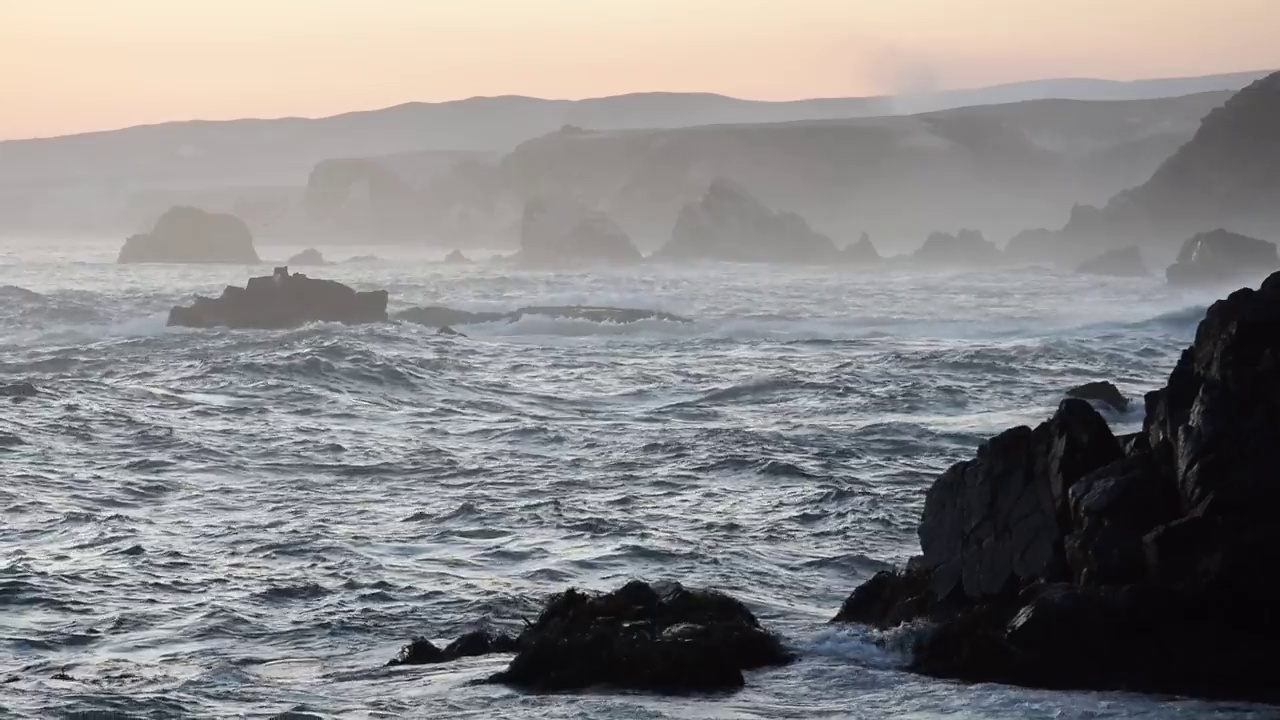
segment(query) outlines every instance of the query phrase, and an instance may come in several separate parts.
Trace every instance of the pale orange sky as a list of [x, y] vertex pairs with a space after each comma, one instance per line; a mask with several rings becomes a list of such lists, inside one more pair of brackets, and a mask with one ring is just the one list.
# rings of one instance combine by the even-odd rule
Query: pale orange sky
[[1280, 0], [4, 0], [0, 0], [0, 138], [42, 136], [190, 118], [319, 116], [404, 103], [506, 94], [575, 98], [654, 90], [713, 92], [758, 99], [861, 95], [1065, 76], [1129, 78], [1191, 75], [1280, 67]]

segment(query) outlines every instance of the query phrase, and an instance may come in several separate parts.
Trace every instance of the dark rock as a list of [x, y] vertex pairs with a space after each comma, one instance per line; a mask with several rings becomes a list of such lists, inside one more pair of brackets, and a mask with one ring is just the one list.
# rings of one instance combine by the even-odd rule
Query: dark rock
[[1082, 274], [1098, 275], [1116, 277], [1149, 277], [1150, 273], [1143, 261], [1140, 251], [1137, 246], [1131, 246], [1107, 251], [1092, 259], [1082, 263], [1076, 268], [1076, 272]]
[[474, 657], [497, 653], [511, 653], [517, 650], [517, 640], [506, 633], [496, 632], [489, 629], [480, 629], [465, 633], [442, 650], [425, 638], [417, 638], [401, 648], [397, 656], [388, 662], [386, 666], [439, 664], [465, 657]]
[[312, 249], [306, 249], [290, 257], [286, 264], [290, 266], [322, 266], [328, 264], [318, 250]]
[[1115, 439], [1086, 402], [1067, 399], [1052, 420], [1034, 430], [1010, 429], [981, 447], [977, 458], [947, 470], [929, 491], [919, 531], [924, 557], [899, 573], [880, 573], [854, 592], [837, 618], [885, 627], [921, 618], [936, 625], [917, 641], [912, 667], [919, 672], [968, 680], [1009, 682], [1039, 686], [1137, 690], [1280, 703], [1280, 687], [1274, 681], [1274, 647], [1280, 643], [1280, 613], [1275, 608], [1274, 568], [1280, 565], [1280, 525], [1273, 516], [1279, 503], [1280, 431], [1280, 273], [1275, 273], [1258, 290], [1242, 289], [1210, 307], [1163, 389], [1147, 394], [1143, 432]]
[[227, 214], [209, 213], [193, 207], [172, 207], [160, 217], [151, 233], [135, 235], [128, 238], [118, 257], [118, 263], [226, 263], [255, 264], [259, 261], [248, 226], [237, 217]]
[[864, 232], [857, 243], [845, 247], [841, 252], [840, 257], [842, 261], [852, 264], [873, 264], [881, 262], [883, 258], [872, 242], [868, 234]]
[[425, 638], [416, 638], [402, 648], [394, 659], [387, 662], [387, 666], [438, 664], [454, 659]]
[[1088, 401], [1101, 403], [1119, 412], [1126, 412], [1129, 406], [1129, 401], [1119, 390], [1115, 385], [1108, 381], [1094, 381], [1070, 389], [1065, 393], [1066, 397], [1082, 399]]
[[1068, 491], [1071, 485], [1085, 475], [1122, 457], [1120, 446], [1100, 415], [1085, 401], [1070, 399], [1063, 401], [1054, 417], [1033, 430], [1022, 426], [1005, 432], [979, 447], [976, 459], [957, 464], [944, 473], [928, 492], [919, 531], [925, 566], [931, 570], [934, 591], [941, 599], [958, 589], [971, 598], [1000, 595], [1035, 580], [1056, 580], [1064, 577], [1063, 539], [1069, 529]]
[[603, 213], [592, 211], [573, 201], [566, 199], [537, 198], [526, 203], [521, 222], [521, 245], [516, 261], [527, 266], [554, 266], [592, 264], [622, 264], [639, 262], [643, 258], [625, 232]]
[[928, 267], [987, 268], [1004, 263], [1004, 255], [997, 246], [985, 240], [981, 232], [976, 230], [962, 229], [955, 235], [939, 232], [932, 233], [921, 247], [912, 255], [912, 259], [916, 264]]
[[450, 264], [469, 264], [473, 261], [467, 258], [460, 250], [456, 249], [452, 251], [445, 257], [444, 262]]
[[839, 254], [830, 238], [812, 230], [806, 221], [795, 213], [773, 211], [731, 180], [720, 178], [711, 182], [702, 199], [684, 205], [679, 212], [670, 241], [655, 254], [656, 258], [672, 260], [721, 260], [735, 262], [827, 262], [838, 258]]
[[466, 335], [458, 331], [447, 325], [440, 327], [437, 331], [437, 335], [452, 337], [467, 337]]
[[0, 397], [22, 398], [33, 397], [39, 394], [38, 390], [35, 386], [28, 382], [17, 383], [0, 386]]
[[691, 319], [665, 312], [638, 309], [586, 306], [529, 306], [506, 312], [471, 312], [439, 306], [410, 308], [397, 314], [397, 319], [431, 327], [443, 328], [449, 326], [501, 322], [514, 322], [526, 316], [534, 315], [557, 319], [583, 320], [592, 322], [625, 324], [648, 320], [654, 320], [683, 323], [692, 323]]
[[746, 607], [736, 600], [715, 591], [686, 589], [677, 584], [652, 585], [635, 581], [610, 594], [592, 595], [570, 590], [553, 597], [540, 616], [519, 638], [519, 651], [507, 669], [489, 680], [539, 692], [581, 689], [600, 685], [655, 692], [701, 692], [731, 690], [744, 686], [743, 670], [787, 664], [792, 658], [775, 636], [765, 631]]
[[1276, 244], [1219, 229], [1211, 232], [1197, 234], [1183, 245], [1175, 263], [1167, 269], [1166, 274], [1169, 284], [1184, 286], [1227, 284], [1255, 281], [1280, 266]]
[[457, 658], [464, 657], [472, 657], [498, 653], [513, 653], [517, 651], [518, 647], [517, 639], [503, 633], [483, 629], [469, 632], [464, 634], [445, 648], [444, 653], [449, 656]]
[[215, 327], [279, 329], [299, 326], [311, 322], [340, 322], [350, 324], [387, 321], [386, 308], [388, 296], [386, 291], [358, 292], [347, 286], [334, 281], [309, 278], [301, 273], [289, 274], [287, 268], [280, 267], [270, 276], [251, 278], [245, 288], [227, 287], [219, 298], [197, 297], [193, 306], [172, 308], [167, 325], [204, 328]]

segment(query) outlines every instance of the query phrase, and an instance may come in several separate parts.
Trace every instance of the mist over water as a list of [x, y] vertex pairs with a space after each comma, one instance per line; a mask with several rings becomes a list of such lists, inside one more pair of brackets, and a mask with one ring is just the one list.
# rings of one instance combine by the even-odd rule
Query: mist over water
[[[1103, 693], [1066, 693], [941, 682], [900, 672], [905, 638], [825, 624], [859, 581], [912, 555], [923, 493], [936, 474], [1002, 428], [1046, 418], [1067, 386], [1110, 378], [1133, 398], [1162, 383], [1211, 298], [1170, 291], [1162, 281], [1106, 279], [1048, 273], [928, 274], [714, 264], [557, 273], [520, 271], [494, 265], [452, 266], [389, 248], [372, 249], [385, 260], [308, 270], [364, 289], [387, 288], [394, 307], [437, 303], [473, 310], [578, 302], [660, 309], [692, 317], [691, 325], [655, 321], [613, 326], [542, 318], [460, 327], [469, 338], [447, 338], [415, 325], [312, 325], [287, 332], [165, 329], [168, 307], [264, 272], [264, 267], [114, 265], [115, 245], [49, 245], [12, 243], [0, 260], [0, 383], [31, 381], [42, 394], [21, 402], [0, 399], [0, 512], [0, 706], [17, 716], [42, 717], [111, 710], [135, 717], [266, 715], [291, 711], [322, 717], [931, 717], [1054, 718], [1251, 716], [1249, 707]], [[729, 696], [667, 698], [615, 693], [539, 696], [468, 684], [506, 663], [500, 655], [427, 668], [382, 668], [410, 637], [448, 638], [479, 621], [517, 629], [551, 593], [571, 586], [607, 590], [633, 577], [714, 586], [740, 598], [802, 655], [792, 667], [749, 674], [745, 691]], [[1141, 421], [1137, 411], [1108, 419], [1122, 431]], [[372, 252], [325, 248], [333, 259]]]

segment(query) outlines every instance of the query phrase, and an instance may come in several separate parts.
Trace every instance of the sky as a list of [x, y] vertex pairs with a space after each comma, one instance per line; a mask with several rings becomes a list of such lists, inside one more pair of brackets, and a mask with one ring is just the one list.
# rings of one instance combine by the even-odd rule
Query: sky
[[768, 100], [913, 92], [1055, 77], [1143, 78], [1280, 68], [1280, 0], [0, 0], [0, 139], [50, 136], [174, 120], [328, 115], [411, 102], [510, 94], [563, 98], [593, 97], [643, 91], [701, 91]]

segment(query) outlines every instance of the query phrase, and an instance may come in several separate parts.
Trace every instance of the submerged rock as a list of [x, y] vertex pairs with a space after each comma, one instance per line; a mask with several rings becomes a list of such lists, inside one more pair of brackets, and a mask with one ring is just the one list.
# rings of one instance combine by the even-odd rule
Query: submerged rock
[[1149, 277], [1150, 273], [1142, 259], [1141, 253], [1137, 246], [1128, 246], [1123, 248], [1107, 251], [1098, 256], [1079, 265], [1076, 269], [1076, 273], [1117, 277]]
[[242, 220], [230, 214], [208, 213], [195, 207], [172, 207], [162, 215], [150, 233], [130, 236], [126, 241], [118, 256], [118, 263], [224, 263], [255, 264], [259, 261], [248, 226]]
[[1167, 269], [1166, 274], [1169, 284], [1186, 286], [1246, 282], [1253, 281], [1280, 267], [1276, 244], [1219, 229], [1211, 232], [1197, 234], [1183, 244], [1175, 264]]
[[634, 581], [613, 592], [599, 596], [571, 590], [554, 596], [536, 621], [524, 631], [518, 641], [519, 651], [506, 670], [491, 677], [489, 681], [536, 691], [562, 691], [602, 686], [656, 692], [703, 692], [733, 690], [744, 686], [743, 670], [788, 664], [793, 658], [776, 637], [763, 629], [749, 610], [737, 600], [716, 591], [687, 589], [677, 584], [654, 584]]
[[360, 255], [351, 257], [344, 261], [346, 263], [366, 263], [379, 261], [378, 257], [374, 255]]
[[290, 257], [286, 263], [290, 266], [322, 266], [328, 264], [320, 252], [312, 248], [304, 250]]
[[467, 337], [465, 334], [458, 331], [447, 325], [446, 325], [439, 328], [436, 334], [441, 336], [456, 337]]
[[626, 324], [647, 320], [656, 320], [691, 324], [691, 319], [669, 313], [640, 309], [588, 306], [529, 306], [506, 312], [473, 312], [438, 306], [429, 306], [408, 309], [397, 314], [397, 319], [430, 327], [443, 328], [455, 325], [480, 324], [494, 322], [515, 322], [526, 316], [541, 316], [556, 319], [584, 320], [592, 322]]
[[670, 240], [653, 257], [672, 260], [720, 260], [736, 262], [828, 262], [840, 256], [830, 238], [812, 230], [806, 221], [795, 213], [775, 211], [767, 207], [732, 180], [720, 178], [711, 182], [707, 191], [699, 201], [684, 205], [679, 212]]
[[28, 382], [21, 382], [12, 384], [0, 385], [0, 397], [22, 398], [33, 397], [39, 394], [38, 389], [32, 384]]
[[919, 531], [924, 556], [903, 571], [879, 574], [855, 591], [835, 619], [888, 627], [915, 620], [930, 620], [935, 628], [917, 639], [911, 668], [931, 675], [1042, 686], [1133, 690], [1280, 702], [1280, 686], [1274, 682], [1272, 650], [1280, 641], [1280, 614], [1275, 611], [1274, 569], [1280, 561], [1280, 526], [1273, 518], [1280, 501], [1280, 443], [1280, 273], [1275, 273], [1258, 290], [1242, 289], [1211, 306], [1163, 389], [1148, 394], [1143, 433], [1116, 439], [1096, 412], [1082, 400], [1065, 400], [1052, 420], [1035, 429], [1012, 429], [981, 446], [977, 458], [951, 467], [929, 489]]
[[450, 264], [470, 264], [472, 261], [459, 250], [456, 249], [452, 251], [445, 257], [444, 262]]
[[272, 276], [250, 278], [245, 288], [227, 287], [219, 298], [197, 297], [190, 307], [175, 307], [170, 311], [168, 325], [204, 328], [215, 327], [279, 329], [299, 326], [311, 322], [340, 322], [350, 324], [386, 321], [387, 291], [358, 292], [336, 281], [309, 278], [301, 273], [289, 274], [286, 267], [278, 267]]
[[1066, 397], [1102, 403], [1120, 412], [1126, 411], [1129, 406], [1129, 401], [1114, 384], [1108, 381], [1094, 381], [1066, 390]]

